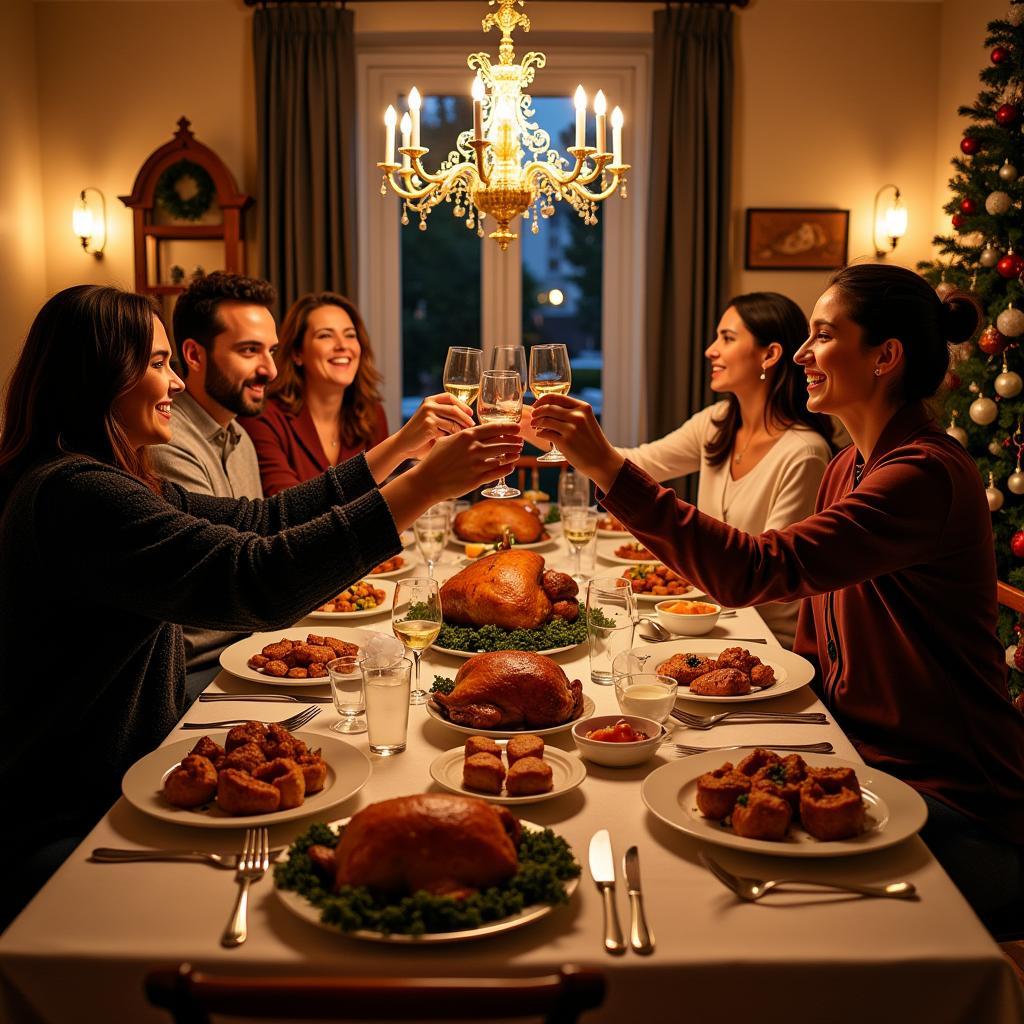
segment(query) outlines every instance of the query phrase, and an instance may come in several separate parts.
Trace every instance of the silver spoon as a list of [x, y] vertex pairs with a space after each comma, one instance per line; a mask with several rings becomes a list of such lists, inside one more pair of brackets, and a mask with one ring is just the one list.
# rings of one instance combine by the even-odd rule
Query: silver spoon
[[742, 899], [749, 901], [757, 901], [773, 889], [781, 885], [791, 884], [812, 886], [832, 891], [846, 892], [875, 897], [902, 898], [916, 898], [916, 888], [912, 883], [904, 881], [889, 883], [884, 886], [872, 886], [853, 883], [837, 883], [799, 879], [780, 879], [762, 880], [734, 875], [702, 851], [698, 854], [703, 864], [727, 887]]

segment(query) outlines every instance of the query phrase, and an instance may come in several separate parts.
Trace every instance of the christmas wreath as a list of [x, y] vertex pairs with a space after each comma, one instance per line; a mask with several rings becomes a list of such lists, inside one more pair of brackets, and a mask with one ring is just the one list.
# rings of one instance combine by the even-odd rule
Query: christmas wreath
[[[158, 179], [155, 191], [155, 198], [172, 216], [178, 219], [194, 221], [199, 219], [211, 206], [216, 195], [216, 188], [210, 175], [203, 166], [188, 160], [180, 160], [167, 168]], [[195, 193], [186, 199], [177, 188], [183, 178], [191, 178], [196, 187]]]

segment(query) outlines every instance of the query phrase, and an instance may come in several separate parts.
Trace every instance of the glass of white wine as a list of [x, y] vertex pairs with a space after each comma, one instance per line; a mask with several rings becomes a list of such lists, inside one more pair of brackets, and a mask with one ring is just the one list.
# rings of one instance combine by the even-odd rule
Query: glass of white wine
[[476, 400], [480, 387], [482, 368], [482, 352], [479, 348], [461, 347], [449, 347], [443, 373], [443, 385], [446, 392], [466, 404], [471, 406]]
[[[478, 416], [481, 423], [517, 423], [521, 420], [523, 400], [523, 381], [518, 372], [514, 370], [485, 370], [482, 375], [481, 388], [477, 406]], [[518, 497], [521, 492], [516, 488], [508, 487], [503, 474], [494, 486], [485, 489], [481, 492], [483, 496], [494, 498], [509, 498]]]
[[[533, 345], [530, 351], [529, 364], [529, 387], [537, 399], [549, 394], [568, 395], [571, 385], [571, 366], [567, 349], [564, 344]], [[550, 451], [538, 457], [538, 462], [550, 463], [566, 461], [564, 456], [553, 443]]]
[[581, 555], [583, 550], [596, 536], [598, 513], [587, 508], [569, 507], [562, 511], [561, 518], [564, 536], [573, 549], [575, 556], [575, 573], [573, 577], [577, 583], [583, 583], [584, 579], [581, 567]]
[[397, 582], [392, 612], [392, 630], [414, 659], [415, 677], [410, 697], [410, 704], [424, 704], [430, 695], [420, 686], [420, 661], [422, 652], [432, 644], [437, 637], [443, 624], [441, 603], [438, 582], [430, 578], [416, 577]]
[[448, 539], [449, 521], [449, 511], [443, 503], [432, 507], [414, 521], [414, 533], [418, 549], [427, 567], [428, 577], [432, 578], [434, 566], [440, 558]]
[[489, 350], [487, 357], [487, 364], [486, 369], [495, 370], [513, 370], [519, 374], [521, 379], [524, 391], [527, 386], [527, 360], [525, 347], [520, 345], [517, 346], [497, 346]]

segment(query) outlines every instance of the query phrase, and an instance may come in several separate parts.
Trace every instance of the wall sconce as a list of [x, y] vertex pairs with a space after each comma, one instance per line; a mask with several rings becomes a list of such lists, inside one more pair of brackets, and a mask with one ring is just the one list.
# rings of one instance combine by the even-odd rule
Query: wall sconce
[[[892, 184], [882, 185], [876, 194], [874, 202], [874, 216], [873, 239], [877, 258], [883, 258], [896, 249], [899, 239], [906, 233], [908, 220], [907, 210], [902, 201], [900, 189]], [[887, 189], [893, 189], [893, 195], [890, 201], [882, 208], [881, 197]], [[879, 243], [880, 236], [888, 240], [888, 248], [883, 248]]]
[[[80, 240], [83, 249], [101, 260], [107, 237], [105, 198], [102, 192], [97, 188], [87, 187], [80, 192], [80, 199], [73, 209], [73, 231]], [[98, 212], [90, 204], [86, 197], [87, 192], [95, 193], [99, 197]]]

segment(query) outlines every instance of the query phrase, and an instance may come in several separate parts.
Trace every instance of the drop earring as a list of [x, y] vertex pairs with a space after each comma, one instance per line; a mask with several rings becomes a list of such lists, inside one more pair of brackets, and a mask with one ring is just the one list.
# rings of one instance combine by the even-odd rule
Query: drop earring
[[761, 381], [765, 381], [766, 379], [766, 375], [764, 367], [762, 367], [762, 370], [760, 374], [759, 379]]
[[880, 376], [881, 372], [880, 368], [876, 367], [874, 370], [874, 375], [877, 376], [875, 377]]

